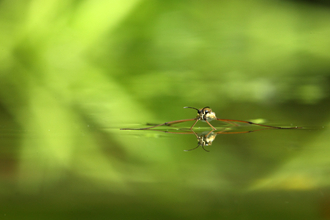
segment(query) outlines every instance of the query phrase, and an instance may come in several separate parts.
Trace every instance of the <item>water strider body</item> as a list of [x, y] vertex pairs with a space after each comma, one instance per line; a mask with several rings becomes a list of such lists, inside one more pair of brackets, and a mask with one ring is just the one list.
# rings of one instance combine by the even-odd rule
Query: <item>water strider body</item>
[[161, 126], [167, 125], [171, 125], [184, 122], [191, 121], [195, 121], [193, 125], [191, 126], [189, 130], [192, 130], [198, 121], [205, 121], [211, 127], [213, 131], [217, 129], [209, 123], [211, 122], [209, 121], [215, 120], [225, 122], [231, 124], [235, 126], [239, 125], [235, 123], [245, 123], [264, 127], [280, 129], [297, 129], [300, 127], [294, 127], [286, 128], [274, 126], [260, 124], [247, 121], [240, 120], [226, 119], [221, 119], [217, 118], [215, 113], [213, 112], [211, 108], [209, 106], [199, 109], [192, 107], [183, 107], [186, 108], [191, 108], [197, 110], [197, 115], [195, 118], [191, 119], [186, 119], [167, 122], [153, 126], [144, 128], [139, 128], [135, 129], [131, 128], [122, 128], [119, 130], [146, 130]]

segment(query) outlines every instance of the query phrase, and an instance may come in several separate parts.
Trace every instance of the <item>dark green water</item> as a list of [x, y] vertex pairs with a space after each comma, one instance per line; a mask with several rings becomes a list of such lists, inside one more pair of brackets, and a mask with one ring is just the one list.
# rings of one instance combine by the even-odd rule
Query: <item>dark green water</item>
[[[258, 126], [247, 126], [230, 128], [218, 126], [217, 130], [226, 129], [226, 133], [218, 133], [211, 146], [204, 147], [211, 152], [204, 151], [201, 147], [189, 152], [182, 151], [197, 146], [197, 137], [189, 131], [176, 129], [185, 129], [185, 125], [151, 131], [121, 131], [117, 128], [76, 128], [80, 133], [76, 136], [64, 134], [60, 131], [44, 131], [50, 134], [40, 135], [38, 131], [1, 130], [2, 193], [1, 204], [4, 217], [33, 219], [38, 218], [62, 219], [81, 218], [108, 218], [150, 219], [187, 218], [212, 219], [222, 218], [231, 219], [286, 219], [295, 218], [312, 219], [328, 215], [329, 193], [329, 165], [328, 130], [320, 128], [283, 130], [279, 129], [258, 130]], [[199, 122], [195, 129], [198, 134], [206, 134], [205, 130], [210, 130], [205, 123]], [[89, 143], [85, 136], [93, 136], [98, 144]], [[233, 134], [231, 132], [242, 132], [247, 130], [256, 132]], [[68, 143], [80, 143], [73, 146], [61, 147]], [[119, 141], [126, 142], [124, 146], [118, 145]], [[23, 143], [16, 141], [24, 139]]]

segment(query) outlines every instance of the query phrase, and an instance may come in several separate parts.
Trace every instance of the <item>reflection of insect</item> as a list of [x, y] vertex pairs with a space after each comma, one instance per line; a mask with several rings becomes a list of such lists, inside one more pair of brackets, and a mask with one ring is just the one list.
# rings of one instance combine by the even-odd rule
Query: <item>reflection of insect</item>
[[239, 131], [228, 131], [227, 129], [225, 130], [214, 132], [214, 130], [198, 133], [197, 133], [194, 131], [193, 130], [185, 132], [175, 132], [156, 130], [158, 131], [167, 133], [180, 134], [193, 134], [196, 136], [198, 143], [198, 145], [194, 148], [187, 150], [183, 150], [186, 151], [191, 151], [196, 149], [200, 147], [201, 146], [205, 151], [209, 152], [209, 150], [207, 150], [206, 151], [205, 146], [209, 146], [212, 145], [213, 142], [218, 134], [238, 134], [249, 133], [264, 130], [271, 129], [275, 129], [271, 127], [266, 127], [268, 128], [256, 129], [258, 130]]
[[[284, 129], [288, 129], [286, 128], [259, 124], [247, 121], [238, 120], [226, 119], [221, 119], [217, 118], [215, 113], [214, 113], [210, 107], [205, 107], [201, 109], [199, 109], [192, 107], [183, 107], [186, 108], [191, 108], [197, 110], [197, 117], [192, 119], [187, 119], [172, 121], [161, 124], [156, 125], [154, 126], [143, 128], [131, 129], [133, 128], [121, 128], [121, 130], [146, 130], [161, 126], [167, 125], [171, 125], [184, 122], [191, 121], [195, 121], [193, 125], [190, 128], [191, 131], [193, 128], [199, 120], [204, 121], [211, 127], [213, 131], [217, 129], [211, 125], [209, 121], [215, 120], [224, 122], [229, 123], [233, 125], [238, 126], [239, 125], [235, 123], [244, 123], [261, 126], [271, 128]], [[289, 129], [295, 129], [299, 127], [297, 127], [293, 127]]]

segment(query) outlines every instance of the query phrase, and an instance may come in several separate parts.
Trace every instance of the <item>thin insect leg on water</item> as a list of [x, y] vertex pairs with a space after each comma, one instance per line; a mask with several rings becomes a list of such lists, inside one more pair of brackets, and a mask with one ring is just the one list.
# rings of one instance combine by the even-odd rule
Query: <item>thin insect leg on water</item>
[[156, 125], [150, 127], [133, 129], [134, 128], [121, 128], [121, 130], [147, 130], [161, 126], [167, 125], [168, 126], [179, 123], [190, 121], [195, 121], [193, 125], [190, 128], [191, 131], [199, 120], [205, 121], [213, 130], [217, 130], [209, 121], [215, 120], [224, 122], [236, 126], [240, 126], [236, 123], [245, 123], [247, 124], [260, 126], [269, 128], [280, 129], [298, 129], [302, 127], [294, 127], [286, 128], [274, 126], [266, 125], [255, 123], [248, 121], [239, 120], [227, 119], [223, 119], [217, 118], [215, 113], [214, 113], [210, 107], [205, 107], [201, 109], [199, 109], [192, 107], [183, 107], [185, 108], [189, 108], [197, 110], [197, 117], [192, 119], [187, 119], [172, 121]]

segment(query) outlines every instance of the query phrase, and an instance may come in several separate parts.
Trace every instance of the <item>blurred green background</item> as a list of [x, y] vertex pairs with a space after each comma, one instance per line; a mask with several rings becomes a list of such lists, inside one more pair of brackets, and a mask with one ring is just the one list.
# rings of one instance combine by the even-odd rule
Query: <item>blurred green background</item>
[[[18, 1], [0, 0], [0, 219], [224, 219], [330, 219], [330, 132], [328, 128], [330, 104], [330, 6], [327, 1], [245, 0], [224, 1], [94, 0], [38, 0]], [[195, 136], [146, 131], [119, 131], [121, 127], [144, 127], [146, 122], [157, 123], [195, 117], [196, 112], [183, 106], [203, 107], [211, 106], [219, 118], [248, 120], [261, 118], [278, 125], [306, 126], [314, 129], [296, 130], [270, 130], [238, 135], [219, 135], [207, 153], [200, 149], [189, 152], [182, 152], [197, 145]]]

